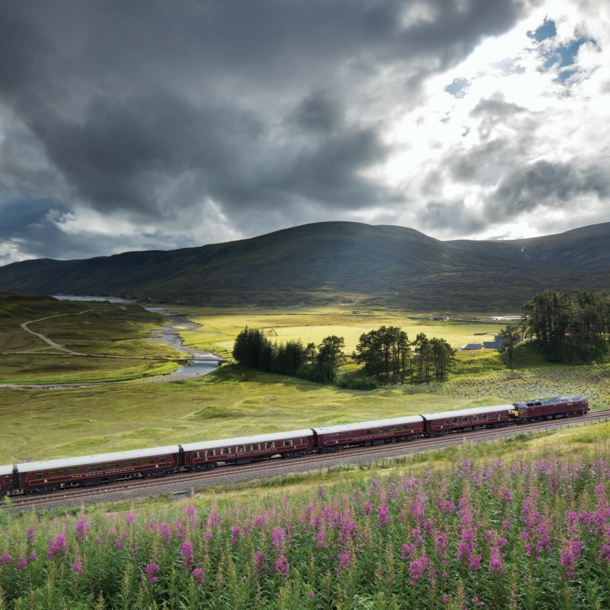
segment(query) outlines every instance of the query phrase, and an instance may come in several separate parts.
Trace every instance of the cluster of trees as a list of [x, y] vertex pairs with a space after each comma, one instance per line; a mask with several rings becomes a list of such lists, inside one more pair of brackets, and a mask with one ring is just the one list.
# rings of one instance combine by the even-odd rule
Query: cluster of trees
[[383, 327], [363, 334], [352, 356], [356, 363], [364, 364], [361, 376], [347, 375], [337, 376], [337, 369], [345, 360], [344, 350], [345, 344], [343, 337], [328, 336], [318, 345], [311, 343], [305, 346], [299, 341], [289, 341], [284, 344], [272, 343], [260, 330], [245, 328], [236, 339], [233, 350], [233, 357], [241, 364], [264, 371], [299, 377], [312, 381], [352, 389], [374, 389], [378, 384], [441, 381], [445, 379], [455, 362], [454, 351], [444, 339], [435, 338], [429, 339], [423, 334], [418, 334], [414, 342], [409, 342], [407, 334], [398, 327]]
[[562, 292], [547, 290], [537, 295], [529, 302], [522, 306], [523, 322], [523, 330], [526, 336], [537, 339], [542, 352], [549, 360], [569, 362], [578, 359], [588, 362], [603, 360], [608, 353], [610, 330], [610, 298], [605, 292], [578, 289], [571, 292]]
[[356, 362], [364, 364], [363, 373], [381, 383], [393, 383], [443, 381], [455, 363], [455, 352], [443, 338], [428, 338], [422, 333], [418, 334], [413, 342], [409, 342], [407, 334], [399, 327], [382, 327], [361, 335], [353, 357]]
[[272, 343], [259, 329], [250, 329], [246, 327], [237, 337], [233, 349], [233, 356], [240, 364], [268, 372], [300, 377], [321, 383], [335, 383], [337, 376], [337, 367], [344, 362], [343, 349], [345, 345], [343, 338], [334, 336], [326, 337], [318, 347], [313, 342], [304, 347], [301, 341], [289, 341], [285, 344]]

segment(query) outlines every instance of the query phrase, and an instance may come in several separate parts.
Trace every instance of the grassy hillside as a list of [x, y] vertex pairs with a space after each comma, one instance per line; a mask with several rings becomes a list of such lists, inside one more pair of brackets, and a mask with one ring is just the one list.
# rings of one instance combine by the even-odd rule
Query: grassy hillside
[[[164, 316], [147, 311], [135, 303], [114, 304], [103, 302], [76, 303], [39, 295], [0, 293], [0, 383], [9, 384], [91, 382], [129, 379], [172, 371], [177, 365], [149, 358], [182, 357], [180, 353], [167, 346], [150, 344], [144, 340], [167, 320]], [[65, 348], [89, 356], [77, 356], [54, 348], [21, 327], [23, 322], [30, 322], [29, 329], [46, 337]]]
[[[601, 236], [596, 242], [585, 231], [573, 236], [570, 248], [562, 246], [561, 236], [551, 236], [546, 247], [542, 241], [528, 240], [538, 257], [525, 258], [514, 255], [522, 245], [484, 242], [444, 243], [413, 230], [394, 226], [371, 226], [357, 223], [329, 222], [301, 226], [246, 240], [166, 252], [158, 251], [134, 252], [79, 261], [54, 261], [46, 259], [20, 262], [0, 268], [0, 289], [29, 292], [129, 296], [139, 300], [181, 304], [238, 304], [268, 306], [366, 301], [370, 303], [399, 305], [422, 311], [514, 309], [544, 287], [568, 289], [580, 284], [599, 289], [610, 288], [610, 274], [598, 269], [610, 255], [610, 248]], [[610, 243], [610, 226], [599, 225], [596, 231]], [[569, 275], [584, 267], [594, 271]], [[553, 253], [565, 250], [562, 260]]]

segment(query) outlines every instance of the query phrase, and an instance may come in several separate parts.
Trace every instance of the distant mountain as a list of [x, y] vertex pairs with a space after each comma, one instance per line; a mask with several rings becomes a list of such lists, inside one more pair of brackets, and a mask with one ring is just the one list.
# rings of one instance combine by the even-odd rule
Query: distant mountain
[[574, 287], [610, 288], [610, 223], [580, 229], [559, 235], [510, 242], [464, 241], [441, 242], [412, 229], [393, 226], [376, 226], [347, 222], [326, 222], [300, 226], [245, 240], [170, 251], [129, 252], [108, 257], [66, 261], [43, 259], [15, 263], [0, 268], [0, 291], [131, 297], [142, 301], [184, 304], [279, 306], [367, 300], [369, 304], [389, 304], [427, 311], [463, 310], [468, 311], [513, 310], [543, 288], [570, 289]]

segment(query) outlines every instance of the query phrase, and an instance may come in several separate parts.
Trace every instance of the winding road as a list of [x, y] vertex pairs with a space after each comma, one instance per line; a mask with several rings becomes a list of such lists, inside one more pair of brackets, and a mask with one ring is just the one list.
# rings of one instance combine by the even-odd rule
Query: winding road
[[[72, 355], [81, 356], [88, 356], [90, 355], [73, 351], [61, 345], [54, 342], [44, 335], [31, 330], [28, 326], [30, 324], [46, 320], [53, 318], [74, 315], [80, 315], [95, 310], [89, 309], [73, 314], [72, 313], [66, 314], [59, 314], [43, 318], [22, 323], [20, 326], [27, 332], [39, 338], [54, 348]], [[20, 353], [28, 353], [31, 351], [39, 351], [37, 350], [28, 350]]]

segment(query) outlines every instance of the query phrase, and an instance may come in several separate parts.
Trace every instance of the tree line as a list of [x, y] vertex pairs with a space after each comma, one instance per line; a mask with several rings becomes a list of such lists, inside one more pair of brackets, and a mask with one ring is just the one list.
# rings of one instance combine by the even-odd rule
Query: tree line
[[381, 383], [407, 383], [441, 381], [446, 379], [448, 374], [455, 364], [455, 352], [443, 338], [429, 338], [423, 333], [418, 334], [413, 342], [409, 342], [407, 334], [399, 328], [382, 326], [381, 328], [362, 334], [352, 358], [358, 363], [363, 364], [363, 372]]
[[374, 389], [378, 384], [427, 382], [444, 380], [455, 363], [454, 351], [444, 339], [435, 338], [429, 339], [422, 332], [413, 342], [409, 342], [407, 334], [398, 327], [382, 327], [361, 335], [352, 359], [362, 365], [362, 375], [338, 375], [337, 368], [345, 362], [345, 343], [343, 337], [328, 336], [318, 345], [310, 343], [305, 346], [298, 340], [279, 344], [271, 342], [260, 330], [246, 328], [240, 332], [234, 343], [233, 356], [238, 363], [267, 372], [299, 377], [312, 381], [352, 389]]
[[544, 291], [522, 306], [522, 331], [525, 336], [537, 340], [541, 352], [551, 361], [571, 362], [578, 359], [586, 362], [601, 361], [608, 355], [610, 334], [610, 297], [603, 291], [577, 289], [571, 292], [563, 292], [551, 290]]

